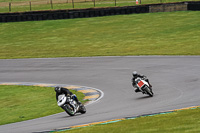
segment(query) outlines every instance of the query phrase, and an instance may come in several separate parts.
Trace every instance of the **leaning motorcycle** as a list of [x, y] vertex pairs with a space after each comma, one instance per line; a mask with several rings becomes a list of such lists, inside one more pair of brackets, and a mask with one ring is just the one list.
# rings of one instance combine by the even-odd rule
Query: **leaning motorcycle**
[[146, 82], [143, 78], [139, 78], [139, 77], [135, 79], [137, 87], [138, 87], [140, 91], [144, 94], [146, 94], [152, 97], [154, 96], [152, 95], [154, 95], [152, 90], [149, 85], [148, 82]]
[[65, 109], [65, 112], [71, 116], [74, 116], [75, 114], [80, 112], [82, 114], [86, 113], [86, 109], [84, 105], [83, 104], [79, 105], [71, 96], [67, 96], [64, 94], [62, 94], [58, 96], [58, 100], [57, 102], [58, 106], [60, 106], [64, 111]]

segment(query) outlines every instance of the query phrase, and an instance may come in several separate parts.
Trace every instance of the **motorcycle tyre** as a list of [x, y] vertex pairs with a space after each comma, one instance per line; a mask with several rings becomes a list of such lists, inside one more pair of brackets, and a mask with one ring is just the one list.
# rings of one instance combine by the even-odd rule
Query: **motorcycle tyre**
[[150, 97], [153, 97], [154, 94], [153, 94], [152, 90], [151, 90], [147, 92]]
[[145, 90], [147, 94], [151, 97], [153, 97], [153, 93], [151, 89], [148, 87], [146, 87]]
[[68, 115], [73, 116], [76, 114], [76, 112], [72, 113], [66, 108], [72, 108], [74, 107], [69, 107], [71, 105], [68, 104], [64, 105], [68, 107], [65, 107], [64, 108], [65, 111]]
[[86, 109], [84, 105], [83, 104], [80, 108], [80, 111], [78, 111], [82, 114], [86, 113]]

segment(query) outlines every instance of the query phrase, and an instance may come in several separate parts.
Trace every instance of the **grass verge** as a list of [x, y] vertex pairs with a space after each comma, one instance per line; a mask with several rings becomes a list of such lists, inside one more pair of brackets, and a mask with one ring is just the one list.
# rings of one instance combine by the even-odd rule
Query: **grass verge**
[[180, 12], [150, 13], [112, 16], [87, 18], [60, 20], [44, 21], [21, 22], [5, 23], [0, 23], [0, 59], [23, 58], [38, 58], [61, 57], [99, 56], [110, 56], [141, 55], [200, 55], [200, 11], [178, 11]]
[[144, 117], [140, 117], [135, 119], [125, 120], [119, 122], [103, 125], [101, 124], [88, 127], [70, 130], [64, 131], [58, 133], [75, 133], [79, 132], [84, 133], [101, 133], [105, 132], [114, 133], [122, 133], [120, 132], [130, 133], [171, 133], [169, 132], [176, 133], [199, 133], [200, 131], [200, 117], [199, 112], [200, 114], [200, 108], [195, 108], [197, 109], [192, 109], [180, 111], [175, 112], [161, 115], [157, 115]]
[[[0, 112], [0, 116], [1, 120], [0, 121], [0, 125], [16, 122], [32, 119], [41, 117], [61, 112], [64, 112], [61, 108], [57, 106], [54, 88], [50, 87], [46, 87], [28, 86], [23, 86], [9, 85], [11, 86], [0, 85], [0, 108], [1, 108]], [[75, 94], [76, 94], [80, 101], [84, 102], [82, 99], [84, 98], [84, 94], [73, 90], [70, 90]]]

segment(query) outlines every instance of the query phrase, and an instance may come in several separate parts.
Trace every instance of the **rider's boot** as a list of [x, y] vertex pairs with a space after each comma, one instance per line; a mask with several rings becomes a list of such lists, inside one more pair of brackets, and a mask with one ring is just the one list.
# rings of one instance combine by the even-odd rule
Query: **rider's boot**
[[151, 89], [152, 89], [152, 85], [149, 85]]
[[83, 106], [81, 102], [79, 101], [77, 101], [77, 102], [79, 106]]
[[152, 88], [152, 85], [148, 82], [150, 88]]
[[152, 86], [149, 81], [148, 79], [144, 80], [148, 83], [150, 88], [152, 88]]

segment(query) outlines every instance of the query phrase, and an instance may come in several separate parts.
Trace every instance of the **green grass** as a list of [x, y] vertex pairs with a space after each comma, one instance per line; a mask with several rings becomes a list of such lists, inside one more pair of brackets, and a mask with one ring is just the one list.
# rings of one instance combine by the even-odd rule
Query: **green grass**
[[122, 133], [120, 132], [129, 133], [199, 133], [200, 131], [200, 107], [196, 109], [180, 111], [172, 113], [162, 115], [158, 115], [145, 117], [140, 117], [135, 119], [129, 120], [123, 120], [123, 121], [105, 125], [95, 125], [93, 126], [76, 129], [60, 132], [58, 133], [104, 133], [102, 132], [111, 133]]
[[[61, 108], [57, 106], [56, 98], [54, 88], [50, 87], [46, 87], [28, 86], [18, 86], [14, 85], [10, 86], [0, 85], [0, 113], [0, 125], [16, 122], [32, 119], [41, 117], [61, 112], [64, 112]], [[84, 94], [73, 90], [71, 91], [76, 94], [80, 101], [84, 102], [82, 99], [84, 98]]]
[[74, 19], [57, 20], [47, 21], [17, 22], [11, 23], [0, 23], [0, 59], [23, 58], [37, 58], [60, 57], [69, 57], [92, 56], [109, 56], [142, 55], [200, 55], [200, 11], [180, 11], [178, 12], [152, 13], [140, 14], [122, 15], [101, 17]]

